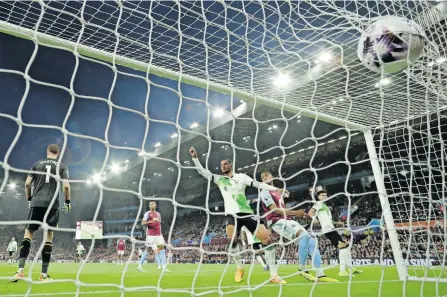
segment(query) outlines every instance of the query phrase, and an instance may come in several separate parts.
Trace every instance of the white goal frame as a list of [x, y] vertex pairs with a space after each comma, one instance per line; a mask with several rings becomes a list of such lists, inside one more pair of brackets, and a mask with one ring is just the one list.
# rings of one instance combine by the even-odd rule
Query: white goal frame
[[254, 96], [250, 93], [213, 82], [170, 70], [104, 51], [92, 48], [87, 46], [25, 28], [2, 21], [0, 21], [0, 32], [1, 32], [32, 41], [40, 45], [63, 50], [67, 50], [77, 55], [81, 55], [146, 72], [162, 77], [221, 93], [231, 95], [250, 102], [254, 102], [271, 107], [297, 113], [326, 122], [351, 130], [361, 131], [364, 136], [381, 205], [384, 219], [388, 233], [400, 281], [413, 280], [436, 281], [444, 281], [443, 279], [433, 278], [421, 278], [409, 276], [402, 254], [393, 218], [385, 188], [383, 172], [380, 165], [370, 127], [335, 117], [313, 110], [306, 109], [260, 96]]

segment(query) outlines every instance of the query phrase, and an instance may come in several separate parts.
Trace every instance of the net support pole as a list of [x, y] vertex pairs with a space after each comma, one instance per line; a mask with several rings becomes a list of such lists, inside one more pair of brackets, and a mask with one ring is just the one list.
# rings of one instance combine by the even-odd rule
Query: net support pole
[[384, 182], [384, 177], [380, 165], [376, 151], [372, 134], [370, 130], [367, 130], [364, 134], [366, 144], [376, 185], [379, 198], [385, 222], [397, 269], [399, 278], [402, 281], [406, 280], [408, 275], [407, 270], [402, 254], [394, 221], [387, 196], [385, 187]]

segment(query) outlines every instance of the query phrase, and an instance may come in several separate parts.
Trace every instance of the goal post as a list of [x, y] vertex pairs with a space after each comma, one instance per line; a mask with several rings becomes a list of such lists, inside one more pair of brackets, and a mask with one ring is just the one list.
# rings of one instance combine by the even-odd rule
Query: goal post
[[383, 217], [400, 279], [440, 282], [447, 282], [446, 265], [446, 212], [447, 198], [445, 163], [447, 157], [445, 147], [445, 133], [447, 125], [447, 119], [444, 109], [434, 113], [429, 113], [423, 116], [393, 123], [364, 133], [377, 189], [383, 212]]
[[370, 130], [364, 132], [365, 143], [367, 148], [372, 170], [376, 184], [377, 192], [380, 202], [386, 226], [386, 229], [388, 233], [399, 278], [402, 281], [406, 280], [408, 276], [407, 269], [403, 259], [402, 252], [394, 221], [389, 203], [386, 189], [385, 189], [383, 172], [382, 172], [374, 141], [373, 136]]

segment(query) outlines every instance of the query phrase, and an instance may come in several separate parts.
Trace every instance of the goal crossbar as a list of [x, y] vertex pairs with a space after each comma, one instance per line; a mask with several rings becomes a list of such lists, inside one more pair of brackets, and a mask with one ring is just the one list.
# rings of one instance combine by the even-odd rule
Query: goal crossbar
[[203, 79], [157, 66], [118, 55], [73, 42], [62, 38], [56, 37], [12, 24], [4, 21], [0, 21], [0, 32], [25, 39], [35, 41], [40, 45], [58, 48], [68, 50], [73, 52], [76, 48], [79, 54], [88, 57], [119, 65], [141, 71], [150, 73], [157, 76], [181, 82], [190, 85], [206, 89], [241, 99], [245, 101], [258, 103], [270, 107], [287, 111], [292, 113], [296, 113], [325, 122], [355, 130], [364, 130], [366, 126], [339, 118], [313, 110], [303, 108], [283, 102], [276, 101], [262, 96], [241, 90], [236, 89], [208, 80]]

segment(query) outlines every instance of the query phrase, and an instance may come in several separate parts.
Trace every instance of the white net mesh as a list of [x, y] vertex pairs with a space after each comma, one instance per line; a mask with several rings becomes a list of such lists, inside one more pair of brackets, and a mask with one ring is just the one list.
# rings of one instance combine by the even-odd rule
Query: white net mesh
[[[293, 82], [284, 103], [331, 114], [335, 117], [366, 125], [392, 121], [398, 118], [435, 110], [437, 105], [426, 94], [426, 90], [435, 96], [445, 88], [445, 71], [430, 64], [445, 55], [445, 11], [436, 7], [436, 3], [421, 1], [416, 2], [358, 1], [341, 2], [321, 1], [317, 3], [302, 1], [298, 4], [285, 1], [258, 2], [220, 1], [173, 2], [139, 1], [124, 2], [100, 1], [95, 2], [55, 1], [13, 2], [2, 2], [1, 20], [16, 25], [73, 42], [106, 52], [175, 71], [181, 71], [185, 80], [186, 74], [268, 98], [282, 100], [282, 96], [270, 87], [273, 74], [281, 70], [289, 72]], [[425, 56], [407, 73], [393, 77], [396, 85], [406, 85], [407, 80], [411, 81], [407, 88], [394, 88], [383, 95], [383, 102], [376, 100], [379, 91], [373, 87], [380, 77], [365, 70], [359, 63], [356, 52], [358, 37], [375, 17], [389, 14], [407, 17], [421, 25], [429, 36], [429, 42]], [[331, 51], [336, 58], [332, 63], [315, 65], [316, 57], [325, 51]], [[396, 98], [409, 95], [413, 98], [410, 104], [397, 103]], [[439, 98], [441, 104], [445, 105], [445, 98]]]
[[[376, 132], [376, 145], [385, 177], [385, 184], [391, 209], [396, 226], [399, 231], [399, 239], [404, 257], [407, 261], [415, 263], [421, 260], [420, 265], [425, 267], [425, 271], [414, 271], [414, 266], [409, 264], [410, 276], [428, 276], [446, 278], [443, 266], [437, 266], [446, 262], [445, 221], [446, 217], [445, 209], [446, 205], [445, 164], [446, 154], [445, 146], [446, 120], [445, 111], [390, 126]], [[432, 271], [433, 266], [439, 268]]]
[[[104, 214], [106, 241], [123, 237], [132, 242], [124, 270], [86, 264], [54, 267], [56, 282], [50, 286], [36, 286], [37, 280], [27, 278], [24, 286], [7, 285], [6, 296], [105, 294], [109, 296], [141, 296], [142, 292], [151, 291], [160, 296], [222, 295], [249, 296], [264, 295], [292, 296], [298, 286], [304, 296], [326, 296], [334, 292], [332, 287], [296, 281], [296, 267], [286, 267], [279, 271], [290, 283], [285, 286], [267, 285], [268, 276], [252, 265], [244, 283], [235, 286], [224, 239], [205, 244], [206, 233], [224, 237], [220, 192], [201, 179], [193, 168], [187, 149], [192, 145], [196, 146], [203, 164], [213, 172], [218, 172], [220, 159], [231, 158], [238, 170], [256, 178], [260, 169], [271, 169], [297, 197], [291, 204], [309, 203], [307, 188], [317, 182], [327, 186], [335, 219], [347, 219], [347, 229], [352, 232], [354, 263], [383, 264], [373, 267], [358, 282], [348, 277], [338, 288], [340, 294], [371, 296], [413, 296], [385, 264], [395, 262], [387, 233], [364, 234], [370, 219], [380, 219], [377, 189], [367, 189], [363, 181], [372, 175], [362, 134], [351, 129], [381, 126], [387, 135], [375, 144], [384, 171], [391, 178], [406, 178], [384, 182], [394, 221], [400, 230], [398, 240], [406, 259], [432, 260], [430, 268], [437, 265], [436, 271], [410, 274], [422, 277], [435, 277], [438, 282], [445, 280], [445, 214], [435, 210], [443, 203], [445, 188], [444, 151], [441, 134], [410, 133], [418, 143], [415, 150], [404, 145], [410, 127], [416, 131], [429, 131], [414, 122], [389, 126], [393, 122], [435, 112], [445, 106], [445, 5], [428, 2], [329, 1], [271, 2], [89, 1], [5, 1], [0, 3], [0, 31], [28, 40], [31, 49], [19, 68], [8, 67], [7, 57], [15, 55], [14, 50], [6, 52], [0, 73], [20, 77], [22, 92], [13, 111], [0, 112], [0, 118], [14, 121], [19, 128], [8, 141], [2, 164], [4, 170], [1, 228], [7, 238], [12, 231], [9, 227], [27, 223], [23, 216], [8, 216], [8, 184], [15, 173], [26, 173], [28, 166], [15, 166], [14, 153], [24, 129], [60, 130], [64, 149], [70, 146], [70, 139], [88, 140], [99, 144], [104, 153], [73, 184], [80, 183], [79, 196], [96, 197], [77, 214], [95, 222]], [[361, 32], [378, 16], [391, 14], [407, 17], [423, 27], [429, 39], [424, 56], [409, 69], [393, 76], [392, 85], [386, 87], [378, 82], [381, 76], [367, 71], [356, 58], [357, 42]], [[149, 199], [155, 199], [164, 211], [166, 239], [173, 246], [173, 257], [179, 261], [228, 263], [223, 265], [172, 268], [172, 275], [149, 272], [149, 276], [136, 274], [131, 262], [145, 232], [138, 226]], [[63, 113], [63, 121], [29, 122], [22, 111], [35, 85], [47, 88], [44, 95], [50, 97], [64, 91], [70, 101]], [[136, 127], [123, 132], [135, 137], [132, 141], [118, 141], [114, 135], [114, 118], [128, 112], [133, 120], [124, 120], [117, 125]], [[80, 113], [90, 114], [94, 133], [68, 127], [69, 119]], [[113, 260], [114, 251], [98, 249], [94, 240], [89, 245], [86, 261]], [[320, 246], [325, 264], [335, 263], [337, 251], [320, 235]], [[116, 150], [139, 155], [123, 162], [120, 177], [114, 175], [113, 163]], [[429, 285], [407, 285], [431, 296], [442, 296], [447, 288], [443, 284]], [[286, 244], [278, 255], [281, 263], [296, 263], [296, 244]], [[277, 72], [289, 72], [292, 83], [280, 92], [271, 85]], [[440, 228], [412, 228], [412, 223], [443, 220]], [[58, 79], [57, 66], [70, 63], [68, 79]], [[38, 238], [31, 254], [34, 266], [43, 247]], [[82, 100], [105, 105], [107, 112], [101, 113], [91, 106], [82, 106]], [[17, 56], [21, 48], [14, 38], [1, 34], [8, 46], [17, 46]], [[62, 235], [76, 232], [72, 221], [59, 230]], [[443, 118], [439, 114], [431, 127], [443, 131]], [[34, 69], [43, 65], [55, 67], [42, 72], [55, 75], [46, 77]], [[163, 112], [151, 110], [150, 101], [157, 102]], [[246, 193], [257, 202], [257, 189]], [[1, 271], [0, 278], [8, 281], [11, 274]], [[321, 60], [324, 53], [331, 53], [330, 62]], [[423, 163], [436, 155], [437, 164]], [[110, 83], [100, 83], [98, 78], [109, 78]], [[142, 99], [134, 106], [131, 96]], [[412, 251], [419, 251], [417, 258], [410, 256]], [[89, 92], [77, 91], [89, 85]], [[87, 183], [100, 186], [85, 189]], [[93, 180], [86, 176], [96, 171]], [[315, 121], [304, 115], [316, 117]]]

